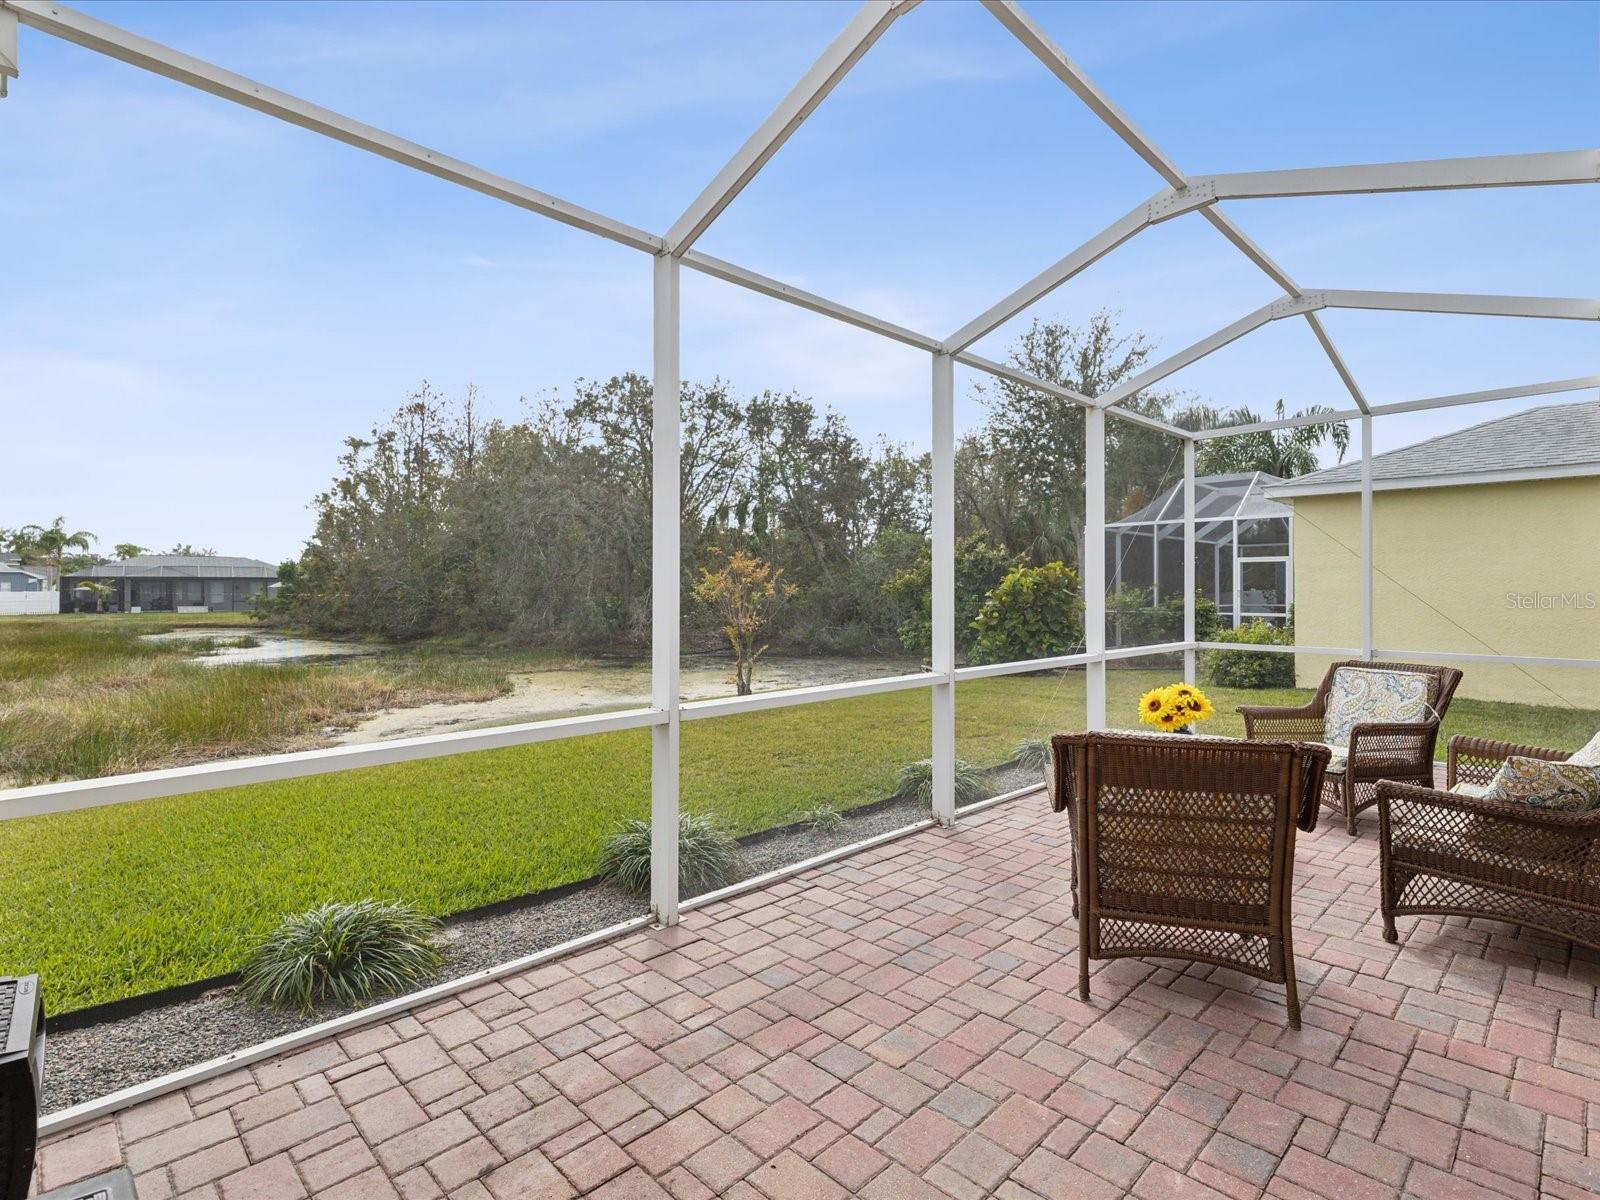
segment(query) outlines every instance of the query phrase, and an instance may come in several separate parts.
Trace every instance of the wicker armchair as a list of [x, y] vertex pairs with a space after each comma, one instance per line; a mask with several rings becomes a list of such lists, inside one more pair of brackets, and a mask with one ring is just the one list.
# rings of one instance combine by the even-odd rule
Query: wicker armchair
[[[1395, 916], [1428, 914], [1476, 917], [1511, 922], [1600, 950], [1600, 811], [1568, 812], [1486, 800], [1457, 792], [1383, 781], [1376, 788], [1380, 827], [1381, 907], [1384, 939], [1396, 943]], [[1515, 756], [1565, 761], [1566, 752], [1460, 736], [1449, 743], [1447, 786], [1488, 784], [1504, 759]]]
[[1227, 967], [1286, 987], [1289, 1026], [1301, 1028], [1292, 949], [1291, 906], [1295, 829], [1314, 829], [1328, 750], [1322, 746], [1166, 735], [1106, 732], [1053, 736], [1052, 804], [1056, 811], [1069, 811], [1073, 838], [1074, 915], [1079, 917], [1079, 981], [1081, 997], [1089, 999], [1089, 960], [1139, 956], [1169, 957]]
[[1335, 765], [1327, 771], [1324, 804], [1342, 813], [1348, 834], [1355, 836], [1357, 815], [1376, 804], [1376, 785], [1381, 778], [1430, 786], [1434, 783], [1434, 759], [1439, 727], [1463, 674], [1457, 669], [1419, 664], [1349, 660], [1332, 663], [1312, 700], [1302, 707], [1241, 706], [1238, 710], [1245, 722], [1247, 739], [1284, 739], [1322, 742], [1324, 737], [1326, 708], [1336, 669], [1343, 667], [1400, 671], [1430, 676], [1428, 703], [1435, 716], [1418, 722], [1357, 724], [1351, 732], [1344, 767]]

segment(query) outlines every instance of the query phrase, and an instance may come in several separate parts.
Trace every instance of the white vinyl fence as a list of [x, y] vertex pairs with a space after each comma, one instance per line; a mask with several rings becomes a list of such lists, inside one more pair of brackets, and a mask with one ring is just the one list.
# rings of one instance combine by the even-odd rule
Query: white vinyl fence
[[0, 616], [30, 614], [57, 614], [60, 610], [59, 594], [55, 589], [43, 591], [0, 591]]

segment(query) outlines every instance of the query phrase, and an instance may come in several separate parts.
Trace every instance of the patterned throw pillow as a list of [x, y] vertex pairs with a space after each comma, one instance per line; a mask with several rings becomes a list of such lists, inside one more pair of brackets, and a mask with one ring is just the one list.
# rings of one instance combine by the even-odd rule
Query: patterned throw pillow
[[1430, 714], [1429, 695], [1432, 677], [1426, 674], [1377, 669], [1341, 667], [1335, 671], [1325, 711], [1325, 742], [1334, 747], [1347, 747], [1352, 727], [1364, 723], [1412, 722], [1424, 720]]
[[1514, 756], [1504, 762], [1484, 793], [1483, 799], [1513, 803], [1560, 811], [1589, 811], [1600, 807], [1600, 768]]
[[1600, 731], [1583, 747], [1568, 757], [1567, 763], [1591, 767], [1600, 767]]

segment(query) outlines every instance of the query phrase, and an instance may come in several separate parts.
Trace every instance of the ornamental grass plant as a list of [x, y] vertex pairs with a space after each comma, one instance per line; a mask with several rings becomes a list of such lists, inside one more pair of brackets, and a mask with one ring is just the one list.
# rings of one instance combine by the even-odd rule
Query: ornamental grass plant
[[287, 918], [252, 951], [241, 972], [241, 991], [248, 1001], [303, 1013], [322, 1005], [357, 1007], [377, 998], [411, 990], [435, 976], [444, 961], [434, 942], [440, 923], [405, 904], [371, 900], [331, 902]]

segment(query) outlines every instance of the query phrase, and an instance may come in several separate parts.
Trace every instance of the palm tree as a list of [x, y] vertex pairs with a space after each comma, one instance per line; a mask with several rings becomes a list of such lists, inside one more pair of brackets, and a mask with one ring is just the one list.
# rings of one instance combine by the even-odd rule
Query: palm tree
[[117, 559], [124, 560], [139, 556], [147, 552], [148, 548], [132, 543], [119, 543], [114, 546], [113, 550]]
[[68, 550], [73, 549], [88, 550], [96, 536], [86, 530], [68, 532], [64, 527], [64, 517], [58, 516], [50, 526], [28, 525], [21, 532], [26, 536], [31, 553], [42, 557], [51, 569], [53, 585], [58, 585], [61, 577], [63, 561]]
[[[1349, 426], [1343, 422], [1322, 422], [1208, 440], [1201, 445], [1196, 467], [1197, 474], [1223, 474], [1259, 471], [1281, 478], [1290, 478], [1319, 469], [1317, 450], [1325, 442], [1330, 442], [1341, 462], [1349, 447]], [[1195, 405], [1175, 415], [1175, 423], [1190, 429], [1262, 422], [1263, 418], [1251, 409], [1241, 407], [1224, 412], [1204, 405]], [[1313, 405], [1295, 413], [1295, 417], [1311, 417], [1335, 411], [1325, 406]], [[1284, 419], [1287, 413], [1282, 398], [1275, 405], [1275, 419]]]
[[104, 613], [107, 600], [115, 596], [118, 586], [111, 580], [84, 580], [73, 589], [87, 591], [94, 595], [96, 602], [96, 612]]

